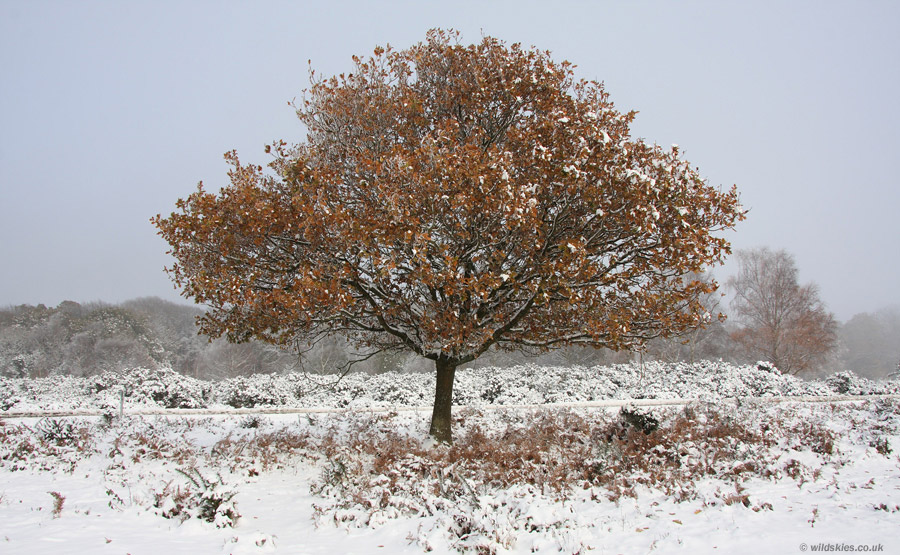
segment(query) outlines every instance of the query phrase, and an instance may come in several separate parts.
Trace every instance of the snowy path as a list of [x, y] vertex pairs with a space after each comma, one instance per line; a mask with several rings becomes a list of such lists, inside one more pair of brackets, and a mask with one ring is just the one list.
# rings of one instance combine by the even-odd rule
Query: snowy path
[[[698, 403], [714, 402], [719, 404], [764, 403], [770, 404], [791, 403], [837, 403], [900, 399], [900, 395], [886, 395], [853, 395], [725, 398], [713, 400], [703, 399], [614, 399], [597, 401], [533, 404], [485, 405], [454, 405], [454, 411], [467, 408], [488, 411], [521, 410], [573, 408], [620, 408], [626, 406], [653, 407], [682, 406]], [[125, 416], [189, 416], [193, 415], [202, 416], [301, 414], [336, 414], [362, 412], [384, 413], [395, 412], [429, 412], [433, 407], [421, 405], [419, 406], [375, 406], [371, 407], [359, 406], [347, 408], [307, 407], [266, 407], [246, 408], [214, 407], [201, 409], [127, 408], [123, 411]], [[43, 418], [101, 416], [109, 412], [96, 409], [76, 409], [72, 410], [20, 411], [14, 410], [0, 411], [0, 418]]]

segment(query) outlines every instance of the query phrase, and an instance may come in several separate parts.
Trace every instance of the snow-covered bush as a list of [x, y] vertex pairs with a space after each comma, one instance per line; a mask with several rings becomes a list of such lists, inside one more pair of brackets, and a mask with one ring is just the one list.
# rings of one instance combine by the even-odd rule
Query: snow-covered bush
[[207, 406], [211, 388], [210, 383], [185, 376], [167, 368], [156, 369], [134, 368], [119, 372], [107, 372], [87, 379], [86, 391], [90, 394], [97, 394], [108, 403], [117, 403], [118, 396], [122, 390], [130, 403], [159, 406], [165, 408], [203, 408]]
[[20, 400], [20, 390], [19, 388], [23, 381], [20, 377], [19, 379], [8, 378], [0, 376], [0, 410], [6, 411], [16, 406]]
[[[5, 386], [0, 386], [0, 407], [5, 406], [17, 409], [23, 406], [31, 408], [36, 406], [43, 410], [60, 410], [92, 407], [97, 400], [83, 394], [84, 378], [64, 375], [53, 375], [47, 377], [30, 379], [26, 378], [7, 378]], [[5, 399], [3, 395], [12, 395]]]
[[232, 486], [226, 484], [221, 475], [217, 474], [216, 479], [209, 479], [203, 476], [199, 470], [195, 468], [178, 471], [186, 478], [197, 488], [197, 492], [192, 498], [194, 507], [190, 507], [195, 517], [215, 524], [217, 528], [234, 527], [240, 515], [233, 500], [237, 493]]
[[59, 419], [43, 418], [35, 426], [35, 431], [39, 433], [42, 439], [46, 442], [51, 442], [60, 446], [76, 444], [79, 440], [80, 436], [78, 428], [70, 421]]
[[[433, 373], [403, 373], [391, 371], [375, 375], [353, 372], [343, 377], [302, 373], [249, 375], [216, 382], [197, 380], [166, 369], [136, 368], [119, 372], [108, 372], [88, 378], [57, 376], [36, 379], [0, 378], [0, 410], [18, 412], [57, 410], [92, 409], [112, 414], [118, 410], [120, 392], [125, 391], [125, 408], [283, 407], [360, 408], [414, 406], [431, 406], [436, 382]], [[711, 401], [725, 398], [887, 394], [900, 394], [900, 381], [872, 381], [848, 372], [837, 374], [823, 381], [809, 381], [781, 373], [766, 363], [738, 366], [724, 362], [704, 361], [693, 364], [652, 362], [590, 367], [544, 367], [529, 365], [501, 368], [460, 369], [457, 374], [453, 402], [459, 406], [520, 405], [639, 399], [693, 399]]]
[[29, 469], [73, 472], [79, 461], [95, 452], [95, 427], [83, 422], [64, 419], [45, 419], [40, 420], [32, 428], [24, 424], [8, 425], [0, 420], [0, 466], [13, 471]]
[[362, 374], [354, 375], [363, 379], [355, 388], [356, 398], [371, 399], [378, 405], [385, 406], [417, 406], [428, 405], [433, 401], [434, 385], [434, 378], [432, 374], [403, 374], [393, 371], [369, 376]]
[[240, 515], [233, 500], [237, 493], [232, 486], [226, 484], [221, 475], [217, 474], [215, 479], [207, 479], [196, 467], [185, 470], [177, 470], [179, 474], [188, 480], [186, 485], [175, 485], [174, 479], [164, 483], [161, 489], [152, 492], [152, 502], [153, 512], [165, 518], [184, 520], [191, 518], [197, 518], [213, 524], [218, 528], [234, 528]]
[[236, 408], [250, 408], [262, 406], [281, 406], [290, 404], [295, 398], [296, 389], [294, 385], [277, 374], [256, 374], [248, 376], [239, 376], [218, 382], [215, 389], [215, 400], [225, 405]]
[[659, 428], [660, 423], [658, 418], [652, 414], [652, 411], [642, 407], [637, 407], [633, 405], [628, 405], [621, 408], [619, 412], [619, 417], [622, 423], [635, 429], [645, 434], [649, 434], [655, 431]]
[[826, 385], [834, 392], [840, 394], [855, 395], [878, 394], [896, 394], [900, 389], [900, 385], [892, 381], [873, 381], [857, 375], [851, 371], [847, 371], [830, 375], [825, 381]]

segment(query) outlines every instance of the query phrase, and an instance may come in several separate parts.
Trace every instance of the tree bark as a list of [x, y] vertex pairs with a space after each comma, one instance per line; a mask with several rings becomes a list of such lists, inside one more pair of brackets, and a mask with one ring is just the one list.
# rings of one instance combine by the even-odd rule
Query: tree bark
[[429, 434], [439, 442], [452, 443], [451, 425], [452, 421], [451, 413], [453, 393], [453, 385], [457, 363], [448, 359], [440, 358], [435, 361], [436, 373], [436, 387], [431, 424]]

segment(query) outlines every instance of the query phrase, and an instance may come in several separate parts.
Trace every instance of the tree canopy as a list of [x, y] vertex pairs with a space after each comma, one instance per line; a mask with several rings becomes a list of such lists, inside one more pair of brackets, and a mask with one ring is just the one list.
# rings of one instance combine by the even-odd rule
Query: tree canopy
[[200, 325], [205, 333], [243, 340], [254, 337], [281, 344], [315, 340], [325, 334], [344, 333], [361, 347], [376, 350], [408, 350], [437, 362], [438, 388], [432, 434], [449, 440], [449, 400], [455, 368], [495, 347], [544, 349], [578, 343], [620, 349], [636, 348], [649, 339], [695, 328], [709, 316], [698, 299], [717, 284], [682, 278], [721, 261], [730, 251], [729, 242], [715, 233], [731, 228], [744, 216], [736, 190], [714, 189], [679, 153], [629, 136], [635, 112], [617, 112], [600, 82], [575, 79], [572, 64], [554, 62], [548, 53], [487, 37], [476, 45], [461, 45], [456, 33], [434, 30], [420, 43], [402, 51], [378, 47], [368, 59], [354, 57], [355, 71], [321, 80], [315, 75], [296, 112], [308, 135], [298, 146], [279, 142], [266, 148], [274, 157], [268, 167], [242, 164], [234, 152], [228, 154], [230, 185], [213, 194], [202, 187], [177, 203], [177, 213], [153, 219], [176, 261], [168, 270], [185, 295], [210, 306]]

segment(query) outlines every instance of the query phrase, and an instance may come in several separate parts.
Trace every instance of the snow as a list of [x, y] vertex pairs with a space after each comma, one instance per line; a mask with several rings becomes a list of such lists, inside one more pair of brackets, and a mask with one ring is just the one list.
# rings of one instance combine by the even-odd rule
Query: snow
[[[352, 373], [337, 381], [335, 377], [307, 373], [265, 374], [238, 377], [218, 382], [198, 380], [169, 370], [137, 368], [90, 377], [56, 376], [37, 379], [0, 378], [0, 410], [9, 415], [46, 411], [80, 411], [84, 414], [117, 413], [123, 391], [126, 412], [146, 412], [153, 409], [213, 409], [274, 407], [344, 409], [348, 408], [427, 407], [432, 403], [435, 385], [433, 373], [410, 373], [390, 372], [374, 375]], [[458, 370], [454, 388], [454, 404], [467, 406], [520, 405], [638, 399], [686, 399], [712, 401], [729, 398], [891, 394], [900, 394], [900, 381], [872, 381], [848, 372], [837, 373], [823, 381], [809, 381], [783, 374], [767, 363], [739, 366], [724, 362], [704, 361], [693, 364], [650, 362], [639, 364], [589, 367], [522, 366]]]
[[[314, 389], [311, 375], [253, 376], [214, 384], [143, 370], [99, 377], [0, 382], [0, 523], [0, 552], [9, 553], [398, 553], [473, 551], [503, 553], [800, 553], [801, 545], [842, 544], [894, 551], [900, 543], [900, 413], [895, 382], [870, 382], [845, 373], [820, 383], [797, 380], [763, 364], [747, 367], [707, 363], [582, 368], [540, 367], [464, 370], [458, 377], [454, 425], [455, 446], [436, 445], [426, 437], [433, 378], [427, 375], [349, 375], [332, 389]], [[46, 409], [82, 411], [86, 415], [48, 418], [23, 414]], [[883, 396], [811, 403], [819, 395], [871, 395]], [[238, 414], [227, 402], [254, 403], [253, 414]], [[648, 434], [633, 426], [644, 417], [659, 427]], [[118, 416], [118, 391], [127, 390], [125, 416]], [[163, 410], [166, 404], [189, 406]]]

